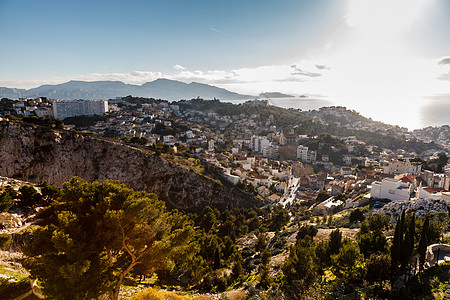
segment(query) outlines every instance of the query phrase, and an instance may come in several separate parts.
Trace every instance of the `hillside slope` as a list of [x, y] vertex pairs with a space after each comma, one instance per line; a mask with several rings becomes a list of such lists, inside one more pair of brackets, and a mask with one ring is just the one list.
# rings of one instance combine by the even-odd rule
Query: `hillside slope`
[[239, 207], [251, 207], [258, 204], [257, 200], [239, 190], [222, 185], [201, 175], [139, 149], [118, 143], [69, 132], [57, 131], [39, 127], [2, 121], [0, 125], [0, 175], [36, 182], [48, 181], [52, 185], [60, 186], [74, 176], [79, 176], [88, 181], [102, 181], [108, 179], [119, 180], [135, 190], [143, 190], [156, 193], [170, 207], [190, 211], [200, 209], [207, 205], [213, 206], [221, 209]]

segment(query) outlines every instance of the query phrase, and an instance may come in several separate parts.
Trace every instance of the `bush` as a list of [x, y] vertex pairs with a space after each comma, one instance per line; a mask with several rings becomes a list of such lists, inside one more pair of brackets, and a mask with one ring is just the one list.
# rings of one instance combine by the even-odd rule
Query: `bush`
[[41, 202], [42, 198], [42, 197], [33, 186], [29, 185], [24, 185], [26, 186], [22, 186], [19, 190], [20, 194], [19, 199], [20, 197], [20, 204], [24, 206], [32, 206]]
[[354, 223], [360, 221], [360, 222], [364, 221], [365, 217], [364, 218], [364, 214], [360, 209], [356, 209], [351, 211], [349, 218], [350, 223]]
[[300, 240], [304, 238], [308, 235], [309, 236], [312, 238], [317, 235], [318, 230], [316, 226], [310, 225], [304, 225], [300, 227], [297, 234], [297, 240]]
[[9, 281], [8, 279], [0, 277], [0, 299], [8, 300], [10, 299], [14, 299], [25, 293], [29, 290], [30, 290], [30, 285], [29, 278], [25, 278], [19, 281], [20, 282]]
[[8, 234], [0, 234], [0, 248], [4, 248], [10, 246], [12, 241], [12, 236]]
[[202, 288], [204, 291], [211, 292], [224, 292], [228, 285], [227, 278], [223, 276], [217, 271], [214, 272], [209, 272], [205, 277], [202, 284]]
[[0, 212], [5, 212], [9, 210], [14, 203], [14, 202], [9, 192], [2, 192], [4, 193], [0, 194]]

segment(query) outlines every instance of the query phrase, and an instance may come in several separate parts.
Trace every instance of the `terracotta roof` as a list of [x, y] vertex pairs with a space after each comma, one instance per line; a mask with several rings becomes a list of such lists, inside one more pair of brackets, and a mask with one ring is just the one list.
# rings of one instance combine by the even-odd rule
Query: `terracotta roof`
[[437, 188], [425, 187], [427, 188], [422, 188], [426, 191], [433, 194], [434, 193], [443, 192], [441, 191], [446, 191], [445, 189], [441, 188]]
[[384, 173], [381, 173], [380, 176], [380, 178], [394, 178], [395, 176], [396, 175]]
[[415, 177], [413, 175], [409, 174], [404, 174], [399, 176], [401, 177], [399, 178], [402, 182], [409, 183], [413, 183], [415, 179]]
[[275, 194], [273, 194], [267, 198], [269, 199], [267, 200], [276, 201], [280, 199], [280, 198], [281, 197]]

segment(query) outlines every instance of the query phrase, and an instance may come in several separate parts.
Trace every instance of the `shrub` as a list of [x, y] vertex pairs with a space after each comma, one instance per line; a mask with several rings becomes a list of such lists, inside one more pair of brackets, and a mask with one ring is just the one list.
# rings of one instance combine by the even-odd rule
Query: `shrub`
[[25, 278], [17, 282], [11, 281], [5, 278], [0, 278], [0, 299], [8, 300], [10, 299], [14, 299], [18, 297], [26, 292], [30, 289], [30, 285], [29, 278]]
[[4, 193], [0, 194], [0, 212], [5, 212], [9, 210], [14, 203], [14, 202], [9, 192], [2, 192]]
[[12, 236], [8, 234], [0, 234], [0, 248], [4, 248], [10, 246], [10, 245], [12, 241]]

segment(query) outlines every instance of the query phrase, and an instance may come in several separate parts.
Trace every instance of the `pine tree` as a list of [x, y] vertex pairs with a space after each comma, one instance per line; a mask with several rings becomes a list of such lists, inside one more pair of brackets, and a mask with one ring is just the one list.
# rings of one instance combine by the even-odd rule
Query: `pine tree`
[[335, 229], [330, 233], [329, 240], [329, 246], [330, 254], [337, 254], [339, 251], [342, 245], [342, 234], [339, 229]]
[[125, 278], [132, 272], [134, 267], [140, 264], [148, 269], [164, 270], [191, 255], [190, 242], [194, 235], [193, 223], [176, 211], [169, 212], [155, 194], [134, 191], [116, 181], [108, 180], [102, 183], [89, 183], [75, 176], [70, 182], [65, 183], [58, 200], [49, 207], [48, 217], [43, 221], [43, 225], [34, 231], [32, 241], [23, 249], [27, 257], [23, 264], [34, 277], [38, 278], [45, 294], [52, 299], [92, 299], [108, 293], [111, 299], [118, 299], [120, 288]]

